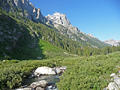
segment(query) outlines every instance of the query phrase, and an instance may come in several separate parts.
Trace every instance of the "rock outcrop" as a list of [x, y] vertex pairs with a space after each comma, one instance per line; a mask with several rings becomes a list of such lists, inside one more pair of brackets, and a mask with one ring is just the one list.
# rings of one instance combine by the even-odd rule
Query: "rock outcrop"
[[58, 24], [62, 25], [66, 27], [70, 25], [71, 25], [69, 20], [67, 18], [65, 14], [62, 14], [57, 12], [52, 15], [50, 15], [46, 16], [47, 19], [51, 21], [52, 21], [53, 24]]
[[111, 81], [108, 85], [107, 88], [103, 89], [106, 90], [120, 90], [120, 79], [119, 75], [118, 75], [114, 73], [113, 73], [109, 76], [111, 77]]
[[[50, 15], [46, 16], [46, 17], [48, 21], [49, 22], [53, 23], [51, 24], [55, 26], [53, 27], [55, 27], [59, 30], [61, 31], [63, 28], [63, 32], [60, 33], [64, 34], [66, 28], [67, 29], [68, 29], [67, 33], [76, 33], [76, 34], [81, 31], [77, 29], [79, 28], [72, 26], [72, 25], [68, 19], [67, 18], [65, 14], [62, 14], [57, 12], [52, 15]], [[62, 26], [63, 26], [63, 27], [62, 28]], [[61, 27], [61, 28], [60, 29], [60, 27]]]
[[14, 13], [19, 13], [19, 15], [26, 17], [31, 20], [35, 21], [36, 22], [40, 22], [44, 23], [46, 20], [44, 16], [42, 14], [39, 8], [38, 9], [33, 6], [31, 2], [28, 1], [30, 0], [1, 0], [0, 3], [0, 7], [8, 12], [10, 11]]

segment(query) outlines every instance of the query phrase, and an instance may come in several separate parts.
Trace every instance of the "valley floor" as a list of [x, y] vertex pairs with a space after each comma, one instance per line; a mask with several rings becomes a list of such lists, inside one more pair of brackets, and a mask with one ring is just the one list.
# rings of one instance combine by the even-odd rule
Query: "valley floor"
[[31, 74], [34, 69], [40, 66], [47, 66], [51, 67], [62, 66], [67, 66], [67, 70], [65, 72], [60, 78], [60, 82], [58, 83], [57, 84], [59, 90], [101, 90], [107, 86], [110, 80], [110, 74], [118, 72], [120, 69], [120, 52], [116, 52], [108, 55], [103, 55], [87, 57], [78, 57], [80, 56], [72, 57], [65, 57], [67, 58], [62, 57], [58, 57], [50, 59], [42, 60], [26, 60], [22, 61], [16, 60], [8, 60], [0, 61], [0, 90], [4, 90], [4, 88], [8, 88], [8, 90], [11, 88], [15, 88], [21, 86], [21, 85], [25, 78], [26, 78]]

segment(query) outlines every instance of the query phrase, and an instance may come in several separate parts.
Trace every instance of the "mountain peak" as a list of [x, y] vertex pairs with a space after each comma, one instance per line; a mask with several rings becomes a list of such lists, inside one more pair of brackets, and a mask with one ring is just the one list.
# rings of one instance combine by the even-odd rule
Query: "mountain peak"
[[49, 14], [49, 15], [45, 17], [54, 24], [58, 24], [62, 25], [66, 27], [70, 25], [71, 25], [70, 21], [68, 20], [65, 14], [62, 14], [58, 12], [56, 12], [52, 15]]
[[90, 34], [86, 34], [89, 36], [93, 38], [96, 38], [94, 35], [89, 33]]
[[66, 17], [66, 15], [59, 12], [56, 12], [52, 15], [65, 15]]

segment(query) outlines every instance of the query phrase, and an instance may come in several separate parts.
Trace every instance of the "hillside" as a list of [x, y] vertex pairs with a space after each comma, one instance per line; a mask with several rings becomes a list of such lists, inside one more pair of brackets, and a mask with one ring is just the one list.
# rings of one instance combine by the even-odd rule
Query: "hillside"
[[[84, 42], [78, 42], [70, 39], [66, 36], [62, 35], [58, 32], [56, 32], [56, 29], [40, 23], [35, 23], [32, 21], [26, 18], [19, 16], [20, 19], [18, 19], [18, 15], [16, 18], [16, 14], [8, 13], [2, 10], [0, 10], [0, 36], [2, 37], [0, 41], [1, 49], [0, 54], [1, 52], [0, 57], [2, 59], [35, 59], [42, 58], [40, 59], [50, 56], [54, 57], [51, 55], [47, 55], [44, 53], [43, 55], [43, 51], [45, 52], [42, 48], [39, 42], [41, 40], [39, 39], [49, 42], [46, 44], [46, 47], [48, 46], [49, 47], [47, 44], [49, 43], [51, 43], [52, 47], [57, 47], [63, 49], [63, 52], [59, 49], [61, 53], [68, 52], [73, 54], [84, 55], [92, 55], [93, 49], [89, 47], [91, 46], [90, 45]], [[89, 50], [89, 52], [85, 52], [85, 50]], [[94, 49], [96, 50], [99, 52], [99, 49]], [[93, 53], [93, 54], [97, 54], [98, 53]], [[54, 51], [53, 49], [53, 53], [55, 53]], [[52, 50], [50, 51], [49, 49], [50, 53]], [[48, 53], [50, 54], [49, 51]], [[64, 57], [64, 54], [63, 55]]]
[[[1, 42], [0, 44], [1, 48], [0, 55], [1, 59], [12, 59], [10, 58], [19, 59], [37, 59], [37, 57], [45, 58], [44, 57], [41, 47], [42, 48], [39, 42], [40, 39], [47, 41], [49, 43], [45, 44], [49, 47], [47, 44], [50, 43], [52, 44], [50, 45], [56, 45], [51, 47], [53, 47], [57, 46], [58, 47], [65, 50], [62, 51], [67, 51], [75, 54], [79, 54], [76, 52], [82, 47], [88, 46], [83, 43], [76, 42], [56, 32], [54, 28], [51, 28], [45, 25], [39, 23], [35, 23], [27, 19], [20, 16], [19, 15], [20, 20], [16, 17], [16, 13], [15, 15], [10, 13], [9, 14], [2, 10], [0, 10], [0, 36], [2, 37], [0, 41]], [[73, 47], [75, 48], [72, 48]]]

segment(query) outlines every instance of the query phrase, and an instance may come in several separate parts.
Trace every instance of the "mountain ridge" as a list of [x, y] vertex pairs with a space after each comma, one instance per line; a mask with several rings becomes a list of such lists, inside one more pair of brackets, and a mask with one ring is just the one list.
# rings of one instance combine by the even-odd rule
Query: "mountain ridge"
[[50, 26], [53, 26], [53, 28], [55, 27], [60, 34], [64, 35], [73, 40], [78, 42], [82, 42], [88, 44], [92, 45], [91, 46], [91, 47], [95, 47], [97, 48], [107, 46], [107, 44], [101, 41], [95, 37], [92, 36], [88, 34], [86, 34], [82, 32], [76, 27], [72, 25], [65, 14], [62, 14], [58, 12], [54, 13], [53, 15], [43, 16], [39, 8], [38, 9], [33, 6], [31, 2], [28, 1], [30, 0], [1, 0], [0, 2], [0, 6], [2, 9], [7, 11], [8, 12], [16, 13], [17, 15], [18, 19], [19, 17], [18, 18], [19, 14], [20, 16], [25, 17], [35, 22], [40, 23], [46, 24]]
[[108, 39], [110, 40], [105, 40], [104, 42], [113, 46], [119, 46], [120, 44], [120, 40]]
[[0, 7], [4, 10], [8, 12], [16, 13], [16, 12], [20, 15], [27, 18], [36, 22], [40, 22], [45, 23], [46, 21], [45, 17], [43, 16], [39, 8], [35, 8], [32, 3], [28, 0], [1, 0], [0, 3]]
[[[44, 58], [42, 47], [39, 43], [39, 39], [46, 41], [54, 46], [56, 46], [70, 53], [75, 54], [81, 55], [85, 55], [87, 56], [96, 54], [97, 53], [93, 52], [94, 50], [99, 51], [99, 48], [102, 48], [108, 46], [108, 44], [106, 44], [100, 41], [96, 38], [92, 38], [94, 37], [92, 35], [88, 35], [82, 32], [76, 27], [73, 26], [67, 18], [65, 14], [54, 14], [58, 16], [60, 15], [62, 16], [58, 17], [59, 20], [55, 22], [55, 25], [58, 25], [58, 27], [54, 27], [54, 22], [52, 21], [48, 21], [51, 22], [50, 25], [45, 22], [40, 21], [36, 21], [32, 19], [30, 19], [34, 17], [33, 15], [32, 17], [28, 10], [27, 12], [26, 6], [22, 8], [23, 9], [20, 13], [19, 9], [20, 6], [20, 10], [21, 9], [21, 5], [23, 5], [27, 4], [30, 5], [29, 0], [24, 0], [24, 1], [20, 0], [14, 0], [21, 4], [18, 8], [13, 7], [15, 6], [13, 0], [4, 0], [0, 1], [0, 37], [2, 37], [0, 40], [1, 51], [0, 52], [0, 59], [6, 58], [25, 59], [35, 59], [38, 57]], [[21, 13], [24, 14], [25, 14], [26, 11], [31, 18], [21, 15]], [[33, 8], [29, 10], [33, 12]], [[9, 10], [7, 12], [7, 9], [11, 9]], [[59, 24], [56, 23], [59, 21]], [[53, 24], [53, 25], [51, 24], [52, 22]], [[84, 52], [87, 51], [89, 52]], [[52, 55], [47, 55], [50, 56]]]
[[62, 14], [58, 12], [56, 12], [52, 15], [48, 14], [48, 16], [44, 16], [47, 18], [48, 21], [47, 22], [48, 26], [49, 24], [55, 26], [53, 27], [57, 28], [58, 32], [59, 32], [64, 35], [68, 36], [68, 38], [72, 39], [72, 40], [80, 42], [81, 41], [91, 44], [92, 48], [93, 47], [99, 48], [100, 46], [99, 47], [100, 43], [102, 48], [104, 46], [106, 45], [107, 45], [107, 44], [101, 41], [95, 37], [91, 34], [87, 34], [80, 31], [82, 30], [80, 30], [76, 27], [71, 24], [71, 22], [70, 22], [65, 14]]

